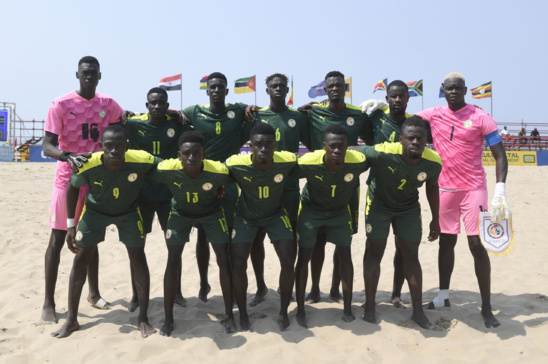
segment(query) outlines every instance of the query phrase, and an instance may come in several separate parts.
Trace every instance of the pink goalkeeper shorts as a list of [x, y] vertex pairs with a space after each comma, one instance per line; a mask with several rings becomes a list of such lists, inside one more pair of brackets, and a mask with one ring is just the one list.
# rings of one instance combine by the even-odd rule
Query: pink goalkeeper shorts
[[441, 233], [450, 234], [460, 234], [460, 217], [462, 216], [463, 223], [465, 228], [466, 236], [472, 236], [479, 235], [479, 213], [482, 211], [487, 211], [488, 204], [487, 203], [488, 193], [487, 188], [469, 191], [461, 191], [451, 192], [440, 190], [440, 227]]
[[[67, 218], [66, 195], [66, 189], [58, 188], [54, 186], [53, 188], [49, 219], [49, 226], [53, 229], [63, 230], [67, 231]], [[75, 222], [79, 221], [80, 217], [84, 204], [87, 192], [87, 189], [80, 188], [79, 196], [75, 213]]]

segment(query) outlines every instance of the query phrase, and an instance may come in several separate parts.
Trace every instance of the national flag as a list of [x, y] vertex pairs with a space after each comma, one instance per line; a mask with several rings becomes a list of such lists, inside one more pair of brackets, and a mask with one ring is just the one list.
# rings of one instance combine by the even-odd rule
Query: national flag
[[407, 83], [409, 90], [408, 88], [408, 93], [410, 97], [421, 96], [423, 96], [423, 80], [420, 80], [416, 81], [412, 81]]
[[293, 103], [293, 78], [291, 78], [291, 85], [290, 96], [287, 102], [287, 105], [291, 105], [292, 107]]
[[167, 91], [178, 90], [182, 90], [182, 74], [178, 74], [178, 75], [162, 78], [159, 82], [159, 87], [164, 89]]
[[444, 97], [443, 88], [443, 83], [440, 87], [439, 94], [439, 98], [443, 98]]
[[387, 87], [387, 78], [384, 79], [379, 81], [374, 87], [373, 93], [377, 91], [378, 90], [382, 90], [386, 91]]
[[352, 78], [350, 77], [346, 78], [345, 79], [345, 98], [352, 98]]
[[200, 89], [207, 89], [207, 82], [208, 76], [204, 76], [200, 81]]
[[484, 98], [488, 98], [492, 97], [492, 85], [491, 81], [489, 82], [481, 85], [471, 90], [472, 97], [477, 99]]
[[325, 88], [325, 81], [323, 81], [318, 84], [319, 85], [313, 86], [311, 87], [308, 93], [308, 96], [311, 98], [317, 98], [315, 97], [326, 95]]
[[256, 77], [254, 76], [238, 79], [235, 82], [234, 92], [237, 93], [241, 93], [256, 92]]

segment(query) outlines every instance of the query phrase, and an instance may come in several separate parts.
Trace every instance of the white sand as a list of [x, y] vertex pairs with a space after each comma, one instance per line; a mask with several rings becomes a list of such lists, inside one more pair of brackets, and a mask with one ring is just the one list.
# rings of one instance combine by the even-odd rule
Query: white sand
[[[72, 263], [72, 253], [65, 248], [62, 253], [56, 294], [58, 325], [39, 322], [44, 293], [44, 256], [50, 233], [47, 223], [55, 163], [0, 163], [0, 222], [0, 363], [107, 363], [152, 362], [161, 363], [222, 361], [229, 363], [245, 360], [249, 362], [366, 362], [452, 363], [461, 362], [548, 362], [548, 276], [544, 268], [548, 254], [548, 244], [542, 232], [548, 213], [548, 195], [545, 191], [548, 178], [548, 167], [510, 167], [507, 190], [508, 201], [514, 214], [515, 250], [505, 257], [492, 256], [492, 302], [495, 314], [502, 324], [498, 329], [486, 329], [479, 312], [480, 299], [471, 256], [464, 235], [460, 236], [456, 251], [456, 263], [452, 281], [451, 308], [425, 312], [431, 321], [436, 323], [437, 330], [427, 332], [410, 320], [411, 309], [396, 309], [388, 304], [392, 283], [394, 246], [391, 237], [384, 257], [377, 301], [378, 326], [361, 321], [364, 286], [362, 275], [362, 262], [365, 238], [363, 223], [363, 192], [360, 231], [353, 242], [355, 276], [353, 312], [357, 318], [352, 324], [341, 321], [342, 305], [329, 301], [327, 294], [330, 283], [333, 246], [329, 243], [322, 281], [322, 302], [306, 306], [310, 329], [301, 328], [295, 321], [296, 303], [290, 305], [290, 331], [280, 333], [276, 322], [280, 297], [276, 294], [279, 266], [274, 250], [267, 243], [266, 282], [270, 289], [265, 302], [249, 310], [253, 332], [226, 335], [219, 321], [223, 308], [216, 264], [211, 260], [209, 277], [212, 288], [209, 302], [204, 303], [197, 299], [199, 283], [193, 243], [188, 243], [183, 256], [183, 292], [189, 303], [187, 308], [175, 307], [175, 329], [170, 339], [156, 335], [143, 340], [136, 328], [137, 315], [126, 310], [131, 293], [128, 258], [123, 244], [118, 242], [114, 226], [108, 229], [106, 242], [100, 244], [100, 286], [102, 295], [113, 304], [109, 311], [95, 310], [85, 301], [88, 286], [84, 287], [79, 316], [80, 330], [61, 340], [49, 336], [65, 322], [67, 309], [68, 280]], [[160, 328], [163, 320], [163, 276], [167, 254], [159, 226], [155, 225], [153, 233], [149, 236], [146, 250], [151, 273], [151, 299], [149, 318], [154, 328]], [[424, 242], [420, 254], [424, 278], [424, 303], [435, 297], [438, 285], [437, 260], [437, 243]], [[431, 222], [428, 204], [421, 190], [424, 228]], [[256, 289], [252, 268], [249, 264], [249, 299]], [[494, 186], [494, 167], [487, 167], [490, 192]], [[403, 300], [411, 301], [405, 284]]]

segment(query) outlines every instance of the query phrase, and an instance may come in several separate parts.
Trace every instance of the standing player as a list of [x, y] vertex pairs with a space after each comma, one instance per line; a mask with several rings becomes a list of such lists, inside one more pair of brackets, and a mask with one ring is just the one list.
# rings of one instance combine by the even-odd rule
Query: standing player
[[364, 314], [364, 320], [375, 324], [375, 299], [380, 273], [380, 263], [385, 249], [391, 224], [396, 238], [396, 244], [403, 258], [405, 275], [407, 279], [412, 297], [413, 313], [412, 318], [423, 328], [428, 329], [432, 326], [422, 309], [422, 272], [418, 256], [418, 252], [422, 233], [421, 213], [418, 190], [426, 181], [426, 192], [432, 215], [428, 240], [436, 240], [439, 234], [439, 191], [437, 181], [442, 167], [439, 155], [435, 152], [425, 148], [427, 132], [425, 120], [415, 116], [407, 119], [403, 124], [399, 138], [399, 143], [388, 143], [378, 144], [373, 147], [364, 147], [360, 148], [369, 164], [376, 167], [375, 176], [369, 186], [367, 198], [366, 219], [366, 254], [364, 254], [364, 277], [366, 293], [366, 302]]
[[[300, 140], [309, 149], [309, 131], [306, 116], [299, 112], [287, 106], [285, 102], [288, 91], [288, 77], [282, 74], [276, 73], [266, 78], [266, 92], [270, 98], [270, 103], [268, 107], [258, 109], [255, 115], [258, 122], [267, 123], [275, 129], [276, 143], [276, 151], [286, 151], [298, 154]], [[261, 232], [254, 241], [251, 253], [251, 258], [257, 282], [257, 293], [249, 305], [253, 307], [262, 302], [268, 291], [264, 278], [264, 264], [265, 254], [264, 245], [265, 231]], [[284, 207], [288, 214], [294, 233], [296, 230], [296, 224], [300, 200], [299, 180], [289, 177], [284, 185], [283, 202]]]
[[[98, 141], [100, 134], [108, 125], [119, 122], [123, 111], [119, 105], [111, 98], [96, 92], [96, 88], [101, 77], [100, 66], [97, 59], [88, 55], [79, 60], [76, 77], [79, 81], [80, 89], [55, 99], [49, 109], [44, 129], [45, 133], [43, 144], [43, 149], [46, 156], [58, 160], [50, 210], [49, 225], [52, 229], [45, 257], [45, 296], [41, 319], [50, 322], [57, 322], [54, 296], [61, 250], [64, 244], [67, 231], [66, 218], [66, 189], [70, 179], [71, 169], [77, 171], [83, 162], [87, 161], [85, 157], [76, 155], [98, 150]], [[98, 253], [96, 249], [89, 265], [88, 274], [89, 290], [88, 301], [95, 307], [102, 309], [109, 309], [108, 303], [100, 296], [98, 285]], [[79, 218], [88, 186], [82, 186], [79, 201], [75, 217]]]
[[[329, 101], [329, 105], [315, 104], [311, 106], [307, 114], [309, 122], [311, 151], [323, 148], [324, 138], [324, 129], [331, 125], [343, 125], [348, 132], [348, 145], [353, 146], [357, 145], [359, 136], [368, 146], [373, 143], [370, 121], [367, 115], [362, 113], [360, 108], [345, 103], [344, 99], [345, 93], [345, 79], [343, 73], [336, 71], [330, 71], [325, 78], [325, 88]], [[311, 264], [311, 272], [312, 284], [311, 291], [305, 300], [317, 303], [320, 299], [319, 285], [325, 253], [325, 235], [321, 230], [313, 252]], [[337, 256], [335, 253], [333, 259], [334, 263], [330, 299], [339, 302], [342, 298], [339, 290], [340, 280]], [[351, 198], [350, 203], [352, 218], [353, 233], [357, 233], [359, 217], [359, 185], [356, 185], [356, 189]]]
[[[108, 127], [103, 131], [100, 144], [101, 152], [93, 154], [88, 162], [78, 173], [71, 176], [71, 184], [67, 188], [67, 223], [68, 227], [67, 244], [75, 255], [69, 283], [68, 315], [65, 324], [57, 331], [52, 333], [53, 337], [64, 338], [80, 328], [77, 318], [79, 302], [87, 268], [99, 243], [104, 240], [106, 228], [114, 223], [119, 231], [119, 238], [126, 246], [131, 265], [134, 271], [140, 310], [138, 320], [138, 326], [143, 339], [156, 332], [149, 324], [147, 315], [149, 296], [150, 277], [144, 249], [145, 235], [137, 202], [137, 198], [145, 177], [159, 162], [157, 158], [143, 151], [128, 151], [127, 134], [123, 127], [116, 125]], [[89, 184], [89, 191], [85, 203], [85, 209], [76, 229], [74, 219], [78, 196], [78, 188], [85, 184]]]
[[[241, 103], [225, 104], [225, 99], [228, 92], [226, 76], [218, 72], [208, 75], [206, 92], [210, 101], [210, 105], [193, 105], [184, 109], [183, 113], [192, 126], [205, 137], [205, 151], [209, 160], [223, 162], [233, 154], [238, 154], [242, 145], [249, 140], [249, 133], [250, 125], [244, 128], [246, 105]], [[196, 251], [201, 283], [200, 284], [199, 298], [205, 302], [210, 289], [207, 274], [210, 255], [209, 246], [203, 229], [199, 228]], [[229, 228], [233, 227], [235, 207], [238, 197], [237, 185], [233, 183], [224, 187], [226, 191], [221, 201]]]
[[204, 147], [205, 143], [203, 136], [198, 132], [190, 131], [184, 133], [179, 140], [180, 149], [179, 154], [179, 159], [171, 159], [161, 162], [151, 177], [167, 186], [173, 194], [171, 214], [167, 224], [166, 239], [168, 250], [168, 259], [164, 279], [164, 298], [165, 320], [160, 332], [161, 335], [170, 336], [174, 326], [173, 308], [176, 287], [180, 278], [181, 256], [185, 245], [189, 240], [190, 231], [194, 227], [202, 228], [212, 245], [217, 257], [217, 263], [219, 267], [219, 277], [224, 300], [226, 317], [224, 323], [226, 333], [233, 333], [236, 329], [233, 316], [232, 277], [229, 262], [228, 244], [230, 239], [226, 220], [217, 195], [217, 191], [220, 187], [233, 182], [229, 175], [228, 169], [222, 163], [205, 159]]
[[307, 153], [299, 159], [298, 168], [293, 176], [308, 179], [302, 193], [302, 208], [299, 214], [297, 225], [299, 251], [297, 264], [295, 269], [296, 279], [296, 291], [298, 308], [297, 321], [302, 327], [307, 327], [306, 315], [304, 307], [305, 291], [308, 275], [308, 264], [320, 229], [324, 230], [327, 241], [333, 242], [336, 246], [335, 253], [339, 263], [339, 275], [342, 281], [344, 304], [343, 320], [349, 322], [355, 319], [351, 309], [353, 280], [353, 266], [351, 256], [351, 247], [353, 224], [349, 203], [359, 181], [359, 175], [368, 169], [368, 164], [363, 154], [356, 151], [347, 151], [348, 141], [348, 132], [342, 125], [329, 125], [324, 132], [324, 143], [323, 150]]
[[479, 238], [479, 213], [488, 209], [487, 201], [488, 197], [485, 172], [482, 165], [483, 141], [487, 142], [496, 162], [496, 185], [491, 211], [494, 222], [498, 216], [499, 208], [507, 209], [505, 194], [505, 183], [508, 166], [506, 154], [495, 122], [490, 115], [478, 108], [465, 102], [466, 87], [464, 78], [460, 73], [452, 72], [446, 76], [443, 82], [443, 92], [447, 102], [447, 106], [428, 109], [417, 114], [427, 120], [431, 127], [435, 150], [440, 154], [444, 166], [439, 179], [440, 193], [440, 235], [438, 263], [440, 290], [436, 298], [426, 306], [431, 309], [450, 306], [449, 295], [449, 286], [454, 264], [454, 249], [460, 229], [460, 217], [462, 216], [470, 250], [474, 259], [475, 272], [478, 280], [482, 301], [482, 314], [487, 328], [497, 327], [501, 324], [493, 315], [490, 299], [491, 281], [491, 269], [489, 257]]
[[[189, 125], [183, 125], [177, 120], [166, 115], [169, 106], [167, 93], [163, 88], [156, 87], [148, 90], [146, 106], [148, 113], [129, 118], [126, 124], [131, 149], [143, 150], [162, 159], [176, 158], [178, 151], [178, 140], [184, 131], [193, 130]], [[143, 220], [145, 233], [149, 234], [152, 230], [152, 225], [155, 213], [157, 215], [162, 229], [165, 233], [170, 212], [172, 195], [168, 187], [161, 183], [153, 181], [149, 178], [146, 178], [138, 198], [139, 206]], [[137, 294], [132, 272], [131, 270], [133, 295], [129, 305], [129, 311], [133, 312], [138, 306]], [[179, 305], [183, 306], [186, 302], [182, 295], [179, 266], [179, 276], [175, 301]]]
[[231, 260], [233, 272], [233, 283], [236, 300], [239, 308], [241, 329], [245, 331], [250, 330], [249, 319], [246, 306], [246, 294], [248, 283], [246, 270], [247, 263], [254, 239], [260, 229], [264, 229], [268, 234], [280, 261], [281, 268], [279, 283], [281, 299], [278, 322], [281, 332], [289, 327], [288, 311], [294, 280], [294, 273], [295, 251], [294, 236], [290, 221], [282, 203], [283, 188], [290, 172], [296, 164], [297, 158], [293, 153], [285, 152], [275, 152], [275, 132], [271, 125], [260, 123], [251, 129], [251, 140], [252, 154], [233, 155], [226, 161], [226, 165], [241, 189], [242, 193], [238, 201], [231, 243]]

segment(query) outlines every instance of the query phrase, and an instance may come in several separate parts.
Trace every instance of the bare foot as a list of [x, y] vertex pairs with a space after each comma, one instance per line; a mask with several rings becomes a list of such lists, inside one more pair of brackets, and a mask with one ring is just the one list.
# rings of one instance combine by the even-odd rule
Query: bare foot
[[142, 338], [146, 338], [151, 335], [157, 332], [157, 330], [151, 327], [148, 323], [143, 321], [144, 322], [139, 323], [139, 329], [141, 332], [141, 334]]
[[287, 314], [283, 315], [279, 315], [279, 317], [277, 321], [280, 329], [280, 331], [285, 331], [289, 328], [290, 324]]
[[312, 290], [305, 298], [305, 302], [311, 304], [319, 302], [321, 298], [320, 293], [319, 291]]
[[177, 295], [176, 294], [174, 303], [182, 307], [186, 307], [187, 305], [187, 300], [181, 295]]
[[268, 288], [266, 287], [262, 288], [264, 289], [258, 290], [257, 290], [256, 294], [252, 301], [249, 304], [250, 307], [254, 307], [258, 305], [260, 303], [264, 301], [264, 298], [268, 292]]
[[89, 295], [87, 299], [87, 300], [91, 305], [92, 306], [98, 309], [105, 310], [111, 309], [109, 304], [104, 298], [100, 297], [96, 300], [92, 299]]
[[413, 313], [412, 318], [418, 325], [424, 329], [429, 330], [431, 330], [433, 326], [424, 313], [425, 312], [420, 312], [416, 313]]
[[308, 329], [307, 321], [306, 319], [306, 315], [304, 311], [302, 312], [298, 312], [296, 316], [298, 324], [303, 327], [307, 329]]
[[335, 302], [340, 303], [343, 301], [343, 297], [338, 290], [336, 291], [331, 291], [329, 295], [330, 299]]
[[407, 308], [403, 303], [403, 302], [400, 297], [394, 297], [391, 302], [395, 308], [405, 309]]
[[133, 297], [130, 301], [129, 303], [128, 310], [130, 312], [134, 312], [139, 306], [138, 298], [137, 297]]
[[363, 320], [370, 323], [375, 324], [376, 324], [375, 312], [375, 308], [371, 309], [365, 309], [364, 311]]
[[246, 316], [244, 317], [240, 317], [240, 323], [241, 331], [251, 331], [249, 319], [250, 318]]
[[344, 312], [342, 318], [343, 321], [347, 322], [351, 322], [355, 320], [355, 317], [351, 311], [349, 312]]
[[76, 321], [72, 322], [66, 321], [64, 325], [57, 331], [51, 333], [52, 336], [56, 338], [64, 338], [68, 336], [73, 332], [78, 330], [80, 327], [78, 322]]
[[55, 311], [55, 307], [48, 307], [44, 306], [42, 310], [41, 319], [41, 321], [48, 322], [56, 323], [58, 322]]
[[491, 310], [484, 310], [482, 309], [481, 313], [484, 319], [486, 328], [495, 328], [500, 326], [501, 324], [494, 316]]
[[237, 331], [237, 328], [235, 322], [234, 317], [228, 317], [221, 321], [223, 325], [227, 334], [229, 334], [233, 333]]
[[208, 284], [205, 286], [201, 286], [198, 297], [200, 297], [198, 298], [204, 302], [207, 302], [208, 300], [207, 296], [208, 294], [211, 290], [211, 286]]
[[159, 332], [160, 335], [163, 336], [169, 337], [174, 328], [174, 323], [172, 322], [165, 321]]

